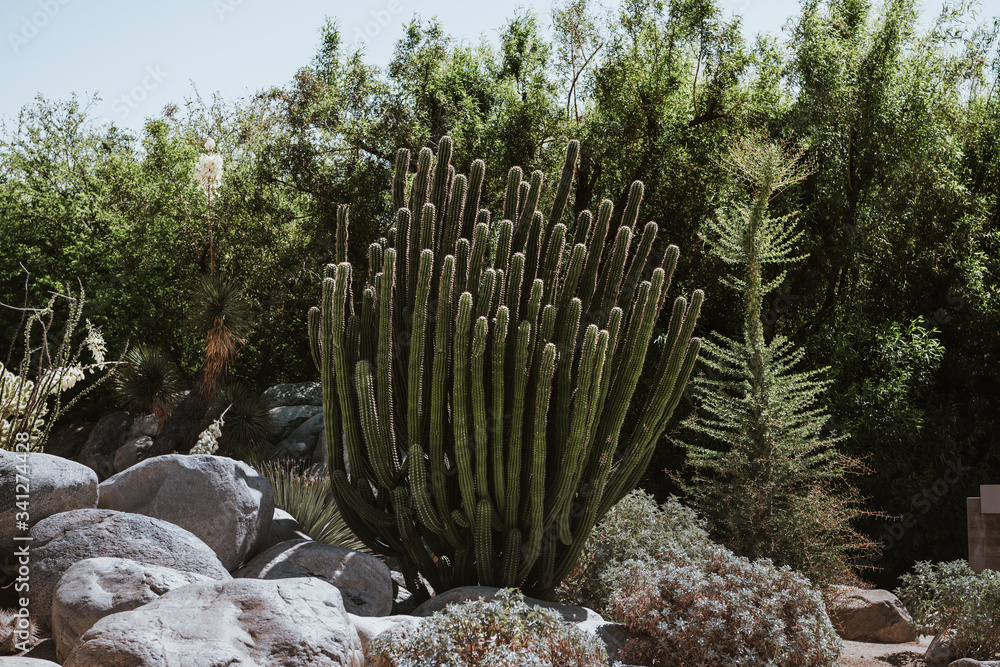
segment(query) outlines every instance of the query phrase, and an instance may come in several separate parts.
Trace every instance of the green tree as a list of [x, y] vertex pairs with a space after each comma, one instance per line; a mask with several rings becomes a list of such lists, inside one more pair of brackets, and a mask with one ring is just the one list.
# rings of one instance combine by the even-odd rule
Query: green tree
[[[753, 558], [766, 557], [801, 571], [815, 582], [834, 583], [851, 578], [851, 557], [872, 547], [850, 523], [862, 513], [856, 493], [845, 481], [855, 462], [838, 453], [835, 439], [821, 434], [829, 416], [821, 400], [830, 382], [821, 378], [826, 369], [796, 371], [805, 353], [780, 335], [765, 343], [761, 314], [764, 298], [785, 280], [784, 272], [768, 277], [769, 269], [803, 259], [792, 255], [801, 236], [791, 215], [772, 219], [767, 212], [772, 198], [806, 178], [811, 166], [800, 161], [802, 153], [754, 134], [732, 147], [723, 164], [738, 181], [730, 208], [705, 225], [704, 236], [714, 254], [734, 270], [725, 281], [742, 295], [744, 326], [741, 341], [718, 336], [706, 346], [705, 365], [710, 373], [697, 378], [698, 405], [687, 426], [708, 438], [710, 446], [688, 443], [689, 458], [696, 476], [686, 489], [716, 538], [738, 554]], [[744, 204], [740, 186], [749, 186], [749, 200]]]

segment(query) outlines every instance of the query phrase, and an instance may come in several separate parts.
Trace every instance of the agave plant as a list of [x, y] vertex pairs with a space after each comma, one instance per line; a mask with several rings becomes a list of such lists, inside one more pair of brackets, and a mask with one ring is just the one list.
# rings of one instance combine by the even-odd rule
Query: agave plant
[[321, 375], [332, 489], [347, 523], [373, 551], [397, 557], [415, 595], [421, 594], [417, 571], [438, 591], [469, 584], [523, 587], [530, 595], [546, 596], [572, 568], [596, 522], [638, 482], [682, 394], [701, 342], [691, 337], [704, 294], [676, 298], [655, 377], [629, 423], [625, 418], [639, 381], [653, 329], [664, 302], [679, 254], [676, 245], [654, 252], [658, 228], [654, 221], [637, 230], [643, 184], [635, 182], [609, 247], [613, 205], [604, 200], [596, 217], [583, 210], [571, 234], [563, 219], [575, 173], [579, 144], [571, 141], [548, 221], [538, 209], [544, 178], [538, 170], [525, 181], [520, 167], [509, 170], [502, 215], [478, 209], [486, 165], [475, 160], [469, 177], [454, 174], [451, 138], [443, 137], [435, 160], [431, 149], [422, 149], [408, 189], [409, 150], [398, 151], [392, 193], [396, 217], [389, 238], [368, 248], [369, 265], [359, 304], [353, 298], [354, 267], [347, 261], [348, 208], [339, 208], [335, 263], [326, 267], [321, 307], [309, 311], [311, 349]]

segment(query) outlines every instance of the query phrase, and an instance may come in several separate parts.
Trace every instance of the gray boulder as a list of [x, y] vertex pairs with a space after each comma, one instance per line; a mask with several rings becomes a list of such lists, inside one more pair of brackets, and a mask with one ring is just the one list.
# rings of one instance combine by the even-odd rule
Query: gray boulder
[[170, 454], [145, 460], [100, 484], [99, 508], [140, 514], [168, 521], [191, 532], [213, 549], [228, 570], [236, 569], [266, 539], [274, 509], [273, 490], [265, 478], [245, 463], [224, 457], [205, 455]]
[[139, 438], [143, 436], [155, 437], [159, 433], [160, 425], [158, 420], [154, 414], [145, 414], [135, 418], [130, 428], [129, 434], [128, 438]]
[[889, 591], [877, 589], [870, 590], [838, 585], [827, 610], [834, 627], [840, 637], [844, 640], [879, 643], [902, 643], [911, 642], [916, 639], [916, 635], [910, 624], [912, 620], [908, 612], [896, 596]]
[[79, 463], [45, 453], [18, 454], [4, 450], [0, 450], [0, 506], [0, 554], [6, 556], [12, 553], [16, 547], [13, 537], [24, 533], [18, 526], [18, 514], [22, 511], [17, 505], [17, 498], [26, 488], [17, 486], [26, 481], [29, 499], [27, 524], [29, 528], [47, 517], [70, 510], [96, 507], [98, 500], [98, 477], [92, 469]]
[[87, 558], [104, 557], [128, 558], [144, 564], [157, 565], [187, 572], [194, 572], [216, 580], [232, 578], [212, 550], [192, 533], [171, 523], [150, 517], [101, 509], [80, 509], [54, 515], [39, 522], [31, 529], [31, 593], [29, 610], [40, 626], [47, 629], [51, 627], [52, 598], [58, 581], [72, 565]]
[[44, 444], [44, 453], [71, 459], [76, 459], [85, 445], [95, 425], [95, 422], [85, 421], [72, 421], [54, 429]]
[[113, 463], [113, 467], [116, 474], [125, 470], [137, 464], [141, 461], [146, 459], [154, 444], [153, 439], [147, 435], [142, 435], [129, 440], [115, 452]]
[[304, 383], [284, 384], [274, 386], [264, 391], [261, 396], [261, 400], [264, 405], [270, 408], [284, 406], [299, 406], [303, 405], [314, 406], [322, 406], [322, 386], [320, 382], [302, 382]]
[[[465, 586], [448, 590], [436, 595], [423, 603], [411, 612], [413, 616], [429, 616], [439, 611], [443, 611], [448, 604], [457, 604], [467, 601], [482, 599], [489, 601], [493, 600], [501, 589], [487, 586]], [[547, 602], [524, 596], [524, 601], [527, 605], [554, 610], [560, 614], [565, 621], [581, 623], [587, 621], [604, 623], [604, 619], [599, 614], [585, 607], [566, 605]]]
[[375, 556], [348, 549], [305, 540], [290, 540], [279, 544], [263, 552], [233, 574], [237, 578], [279, 579], [309, 577], [320, 578], [337, 587], [343, 595], [343, 602], [348, 612], [360, 616], [386, 616], [391, 613], [393, 601], [393, 585], [388, 567]]
[[172, 590], [142, 607], [104, 617], [87, 631], [64, 663], [64, 667], [103, 667], [119, 665], [141, 665], [145, 667], [215, 667], [221, 665], [281, 665], [287, 667], [326, 667], [336, 665], [360, 667], [364, 660], [358, 633], [347, 619], [340, 593], [335, 587], [317, 579], [293, 579], [276, 581], [246, 580], [193, 584]]
[[950, 630], [935, 636], [931, 642], [923, 657], [926, 667], [950, 667], [950, 663], [956, 660], [957, 656], [951, 645], [952, 640], [955, 632]]
[[137, 608], [176, 588], [196, 582], [211, 582], [211, 578], [192, 572], [184, 572], [164, 567], [139, 563], [133, 560], [117, 558], [90, 558], [76, 563], [69, 568], [58, 582], [54, 593], [52, 609], [52, 631], [58, 660], [64, 661], [79, 641], [80, 637], [98, 621], [108, 615]]
[[377, 637], [386, 634], [401, 638], [406, 638], [418, 631], [424, 619], [407, 615], [397, 615], [378, 617], [359, 616], [348, 613], [348, 618], [358, 633], [363, 651], [367, 650], [368, 644]]
[[300, 524], [294, 517], [287, 512], [281, 509], [276, 507], [273, 514], [267, 537], [260, 547], [258, 553], [262, 552], [280, 543], [291, 540], [302, 539], [311, 539], [308, 535], [302, 532]]
[[980, 661], [968, 658], [965, 658], [949, 663], [948, 667], [1000, 667], [1000, 661]]
[[115, 472], [113, 464], [115, 452], [125, 443], [134, 420], [129, 414], [123, 411], [117, 411], [104, 416], [95, 425], [77, 459], [81, 463], [91, 468], [97, 473], [99, 481], [105, 480]]
[[296, 459], [311, 459], [314, 451], [319, 443], [319, 434], [324, 431], [323, 415], [321, 411], [304, 422], [278, 443], [275, 447], [277, 455], [281, 457], [290, 457]]
[[58, 666], [58, 663], [47, 660], [27, 657], [14, 656], [8, 657], [0, 657], [0, 667], [49, 667]]
[[284, 440], [305, 423], [319, 415], [321, 424], [322, 407], [307, 405], [283, 406], [270, 409], [268, 414], [272, 422], [265, 440], [270, 443], [276, 444]]

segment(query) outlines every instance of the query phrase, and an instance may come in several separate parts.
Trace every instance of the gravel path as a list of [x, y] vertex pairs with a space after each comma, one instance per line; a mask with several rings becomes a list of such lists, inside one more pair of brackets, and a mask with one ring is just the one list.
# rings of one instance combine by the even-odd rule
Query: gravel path
[[921, 636], [917, 642], [901, 644], [879, 644], [848, 641], [844, 641], [844, 648], [839, 659], [840, 667], [920, 667], [924, 665], [922, 657], [932, 640], [932, 636]]

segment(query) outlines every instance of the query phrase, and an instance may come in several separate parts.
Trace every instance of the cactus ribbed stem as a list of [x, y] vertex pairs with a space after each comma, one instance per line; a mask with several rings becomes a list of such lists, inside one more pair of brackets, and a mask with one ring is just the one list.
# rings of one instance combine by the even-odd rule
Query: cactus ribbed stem
[[523, 173], [520, 167], [515, 166], [508, 171], [504, 202], [504, 219], [517, 222], [518, 218], [517, 214], [519, 207], [519, 187], [522, 180]]

